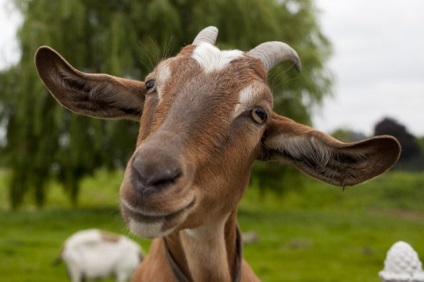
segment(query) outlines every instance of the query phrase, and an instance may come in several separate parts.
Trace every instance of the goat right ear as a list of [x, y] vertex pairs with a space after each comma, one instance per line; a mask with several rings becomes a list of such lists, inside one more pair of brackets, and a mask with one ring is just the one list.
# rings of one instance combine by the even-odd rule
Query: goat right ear
[[90, 74], [81, 72], [77, 70], [66, 61], [61, 55], [51, 48], [46, 46], [42, 46], [37, 51], [35, 55], [35, 63], [39, 76], [49, 91], [59, 103], [68, 109], [74, 112], [93, 117], [106, 119], [113, 118], [127, 118], [135, 120], [139, 120], [142, 113], [146, 89], [144, 82], [121, 78], [105, 74]]
[[282, 160], [290, 163], [305, 173], [313, 177], [330, 184], [342, 186], [352, 186], [369, 180], [383, 173], [392, 167], [396, 163], [399, 158], [401, 149], [399, 143], [394, 137], [388, 136], [379, 136], [353, 143], [343, 143], [324, 133], [315, 130], [307, 126], [297, 123], [292, 120], [273, 113], [268, 124], [263, 140], [263, 151], [261, 157], [262, 160]]

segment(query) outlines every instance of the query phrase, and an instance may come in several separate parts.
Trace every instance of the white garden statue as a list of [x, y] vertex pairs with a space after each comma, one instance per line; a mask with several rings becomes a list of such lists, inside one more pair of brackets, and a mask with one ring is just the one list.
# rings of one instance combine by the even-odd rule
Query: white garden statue
[[424, 273], [422, 269], [422, 264], [415, 250], [407, 243], [402, 241], [398, 241], [393, 245], [387, 253], [386, 259], [384, 263], [384, 269], [378, 273], [382, 281], [383, 282], [424, 282]]

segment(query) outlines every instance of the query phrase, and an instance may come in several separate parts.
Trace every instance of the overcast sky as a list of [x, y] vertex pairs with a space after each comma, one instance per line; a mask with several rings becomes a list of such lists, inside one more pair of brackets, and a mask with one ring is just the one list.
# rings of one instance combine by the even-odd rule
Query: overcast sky
[[16, 51], [17, 47], [16, 40], [16, 30], [21, 22], [21, 18], [17, 12], [13, 10], [13, 7], [9, 0], [0, 0], [0, 70], [3, 69], [9, 65], [15, 63], [19, 58], [19, 52]]
[[384, 117], [388, 116], [396, 119], [407, 127], [414, 134], [424, 136], [424, 1], [420, 0], [344, 0], [340, 1], [328, 0], [319, 0], [315, 2], [321, 11], [320, 18], [322, 29], [332, 42], [334, 49], [334, 53], [329, 65], [335, 76], [336, 80], [334, 91], [334, 96], [331, 100], [327, 100], [320, 114], [315, 114], [314, 123], [316, 128], [326, 131], [330, 131], [339, 127], [345, 127], [370, 134], [373, 130], [373, 126]]
[[[341, 127], [350, 129], [372, 135], [374, 125], [384, 117], [393, 117], [414, 133], [424, 137], [424, 0], [338, 0], [316, 0], [316, 5], [321, 11], [319, 18], [322, 30], [333, 44], [334, 54], [328, 65], [335, 77], [334, 96], [326, 100], [323, 108], [317, 110], [314, 116], [314, 126], [318, 129], [329, 132]], [[0, 0], [0, 69], [16, 61], [19, 55], [14, 39], [16, 28], [20, 23], [19, 15], [13, 13], [7, 0]]]

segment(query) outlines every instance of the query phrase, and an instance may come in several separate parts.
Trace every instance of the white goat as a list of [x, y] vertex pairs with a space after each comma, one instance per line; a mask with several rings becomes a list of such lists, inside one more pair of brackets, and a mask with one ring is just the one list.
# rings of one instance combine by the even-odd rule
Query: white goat
[[59, 259], [63, 260], [67, 267], [68, 273], [72, 282], [81, 282], [87, 279], [96, 279], [109, 277], [114, 275], [117, 282], [123, 282], [129, 279], [141, 261], [143, 256], [143, 252], [140, 246], [135, 242], [124, 236], [96, 229], [89, 229], [77, 232], [68, 238], [65, 242]]

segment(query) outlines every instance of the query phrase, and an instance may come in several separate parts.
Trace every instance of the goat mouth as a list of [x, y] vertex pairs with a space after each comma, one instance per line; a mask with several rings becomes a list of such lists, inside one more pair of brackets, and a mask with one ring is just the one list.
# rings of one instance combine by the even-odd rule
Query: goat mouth
[[122, 206], [128, 213], [129, 216], [136, 220], [141, 222], [152, 223], [160, 221], [164, 221], [171, 220], [176, 217], [193, 207], [195, 203], [195, 199], [192, 199], [187, 205], [175, 211], [166, 213], [162, 212], [151, 212], [140, 209], [134, 207], [125, 200], [121, 200]]
[[124, 218], [127, 222], [131, 231], [137, 235], [142, 237], [149, 238], [161, 237], [173, 231], [177, 226], [183, 222], [187, 215], [189, 210], [194, 207], [195, 203], [194, 197], [187, 205], [173, 212], [165, 214], [154, 215], [150, 213], [146, 213], [132, 206], [127, 202], [123, 200], [121, 203], [121, 211]]

